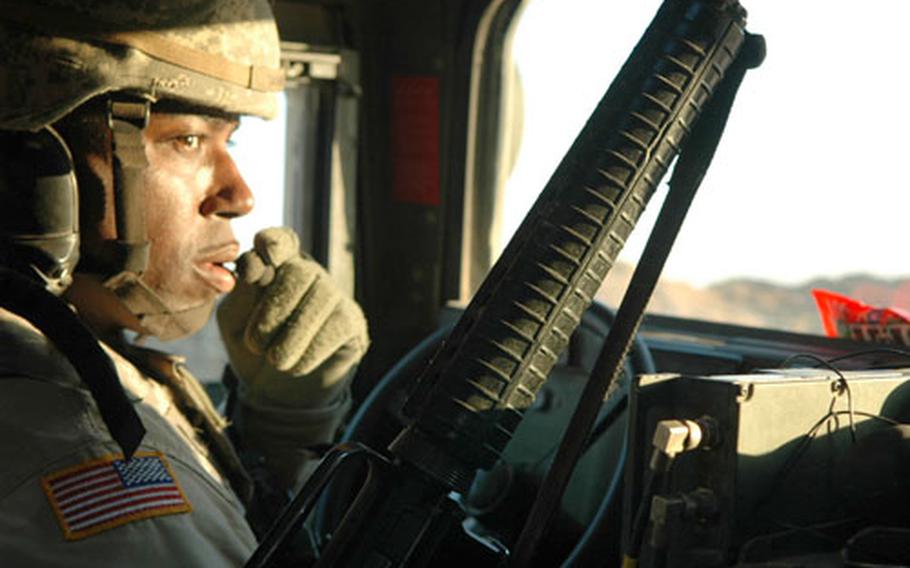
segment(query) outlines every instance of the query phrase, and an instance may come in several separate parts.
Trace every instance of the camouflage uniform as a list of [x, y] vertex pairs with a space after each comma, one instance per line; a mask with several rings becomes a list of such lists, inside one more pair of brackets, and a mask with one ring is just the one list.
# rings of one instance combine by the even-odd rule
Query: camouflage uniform
[[[4, 347], [0, 352], [0, 433], [0, 460], [4, 465], [0, 474], [0, 548], [5, 566], [100, 566], [128, 560], [131, 566], [235, 566], [243, 564], [257, 542], [244, 518], [244, 508], [196, 430], [181, 411], [170, 388], [147, 377], [111, 349], [121, 380], [148, 431], [136, 456], [157, 455], [174, 482], [160, 487], [165, 492], [171, 484], [179, 495], [176, 500], [144, 500], [89, 476], [85, 485], [67, 493], [67, 486], [55, 491], [50, 484], [56, 475], [96, 471], [92, 468], [122, 454], [101, 423], [95, 404], [69, 363], [26, 321], [3, 311], [0, 329]], [[150, 505], [146, 510], [130, 511], [127, 501]], [[103, 498], [114, 494], [113, 501]]]
[[[149, 566], [239, 566], [250, 556], [257, 542], [245, 518], [245, 509], [233, 486], [244, 491], [236, 455], [220, 439], [226, 426], [178, 359], [150, 352], [139, 353], [145, 367], [156, 372], [154, 379], [108, 347], [122, 381], [148, 432], [136, 456], [160, 460], [173, 481], [161, 489], [177, 495], [174, 501], [152, 501], [148, 510], [132, 511], [122, 505], [133, 498], [117, 485], [113, 492], [123, 497], [103, 499], [112, 489], [90, 479], [82, 492], [54, 490], [52, 483], [58, 477], [103, 467], [122, 454], [100, 421], [95, 404], [71, 366], [35, 328], [17, 316], [0, 310], [0, 421], [0, 546], [3, 566], [101, 566], [127, 559], [134, 568]], [[321, 409], [283, 411], [281, 419], [264, 422], [284, 426], [285, 437], [270, 431], [272, 444], [284, 446], [284, 453], [273, 452], [271, 457], [303, 469], [314, 464], [308, 445], [329, 441], [348, 405], [345, 397]]]

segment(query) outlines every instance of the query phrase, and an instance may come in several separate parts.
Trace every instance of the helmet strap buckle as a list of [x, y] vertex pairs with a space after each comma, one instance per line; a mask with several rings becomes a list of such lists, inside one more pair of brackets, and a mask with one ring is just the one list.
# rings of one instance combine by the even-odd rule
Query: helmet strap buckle
[[107, 118], [108, 124], [112, 131], [115, 129], [115, 121], [126, 121], [142, 131], [148, 124], [150, 116], [151, 101], [142, 98], [116, 99], [112, 98], [108, 99], [107, 112]]

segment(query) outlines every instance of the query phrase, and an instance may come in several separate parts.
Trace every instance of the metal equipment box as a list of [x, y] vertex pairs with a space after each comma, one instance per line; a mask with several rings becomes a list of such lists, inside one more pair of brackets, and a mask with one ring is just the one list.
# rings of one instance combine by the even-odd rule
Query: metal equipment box
[[[652, 492], [659, 497], [651, 509], [652, 521], [644, 541], [657, 540], [641, 557], [641, 566], [651, 565], [648, 555], [661, 557], [654, 565], [703, 567], [769, 559], [772, 554], [809, 555], [836, 551], [837, 530], [851, 532], [857, 504], [876, 477], [888, 478], [887, 470], [871, 471], [855, 477], [856, 451], [871, 434], [907, 421], [910, 410], [910, 369], [842, 372], [826, 369], [804, 368], [721, 376], [642, 375], [631, 389], [629, 443], [630, 453], [626, 468], [623, 510], [624, 542], [628, 542], [632, 521], [642, 500], [642, 481], [651, 456], [653, 432], [658, 421], [670, 419], [693, 420], [708, 416], [715, 422], [721, 440], [711, 446], [680, 454]], [[888, 455], [881, 455], [880, 464], [888, 463]]]

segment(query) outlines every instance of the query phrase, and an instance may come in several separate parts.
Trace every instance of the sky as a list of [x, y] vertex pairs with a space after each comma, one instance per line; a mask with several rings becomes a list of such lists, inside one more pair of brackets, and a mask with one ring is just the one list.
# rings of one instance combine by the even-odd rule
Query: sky
[[[887, 277], [910, 273], [906, 252], [910, 192], [901, 169], [907, 158], [910, 117], [906, 111], [909, 91], [906, 29], [910, 22], [910, 1], [872, 0], [862, 3], [839, 0], [746, 0], [750, 31], [766, 36], [768, 54], [762, 66], [746, 75], [721, 144], [667, 265], [664, 276], [701, 286], [737, 276], [750, 276], [792, 285], [820, 275], [834, 276], [861, 271]], [[514, 53], [525, 90], [525, 136], [507, 191], [507, 211], [516, 212], [504, 223], [515, 228], [658, 8], [656, 0], [533, 0], [526, 8], [515, 37]], [[645, 243], [647, 226], [656, 217], [664, 186], [647, 210], [621, 258], [634, 262]]]

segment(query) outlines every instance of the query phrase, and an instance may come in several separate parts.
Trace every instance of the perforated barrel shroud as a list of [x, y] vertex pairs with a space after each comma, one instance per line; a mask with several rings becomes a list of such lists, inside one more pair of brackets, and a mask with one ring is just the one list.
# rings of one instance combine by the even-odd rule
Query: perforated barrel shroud
[[[490, 468], [500, 455], [596, 293], [656, 187], [678, 153], [682, 141], [734, 59], [744, 39], [745, 14], [737, 2], [697, 2], [670, 0], [663, 7], [571, 148], [459, 322], [443, 350], [424, 373], [405, 410], [415, 419], [392, 446], [394, 452], [453, 488], [464, 483], [476, 468]], [[462, 465], [462, 475], [436, 467], [426, 454], [428, 444]], [[654, 33], [661, 25], [666, 32]]]

